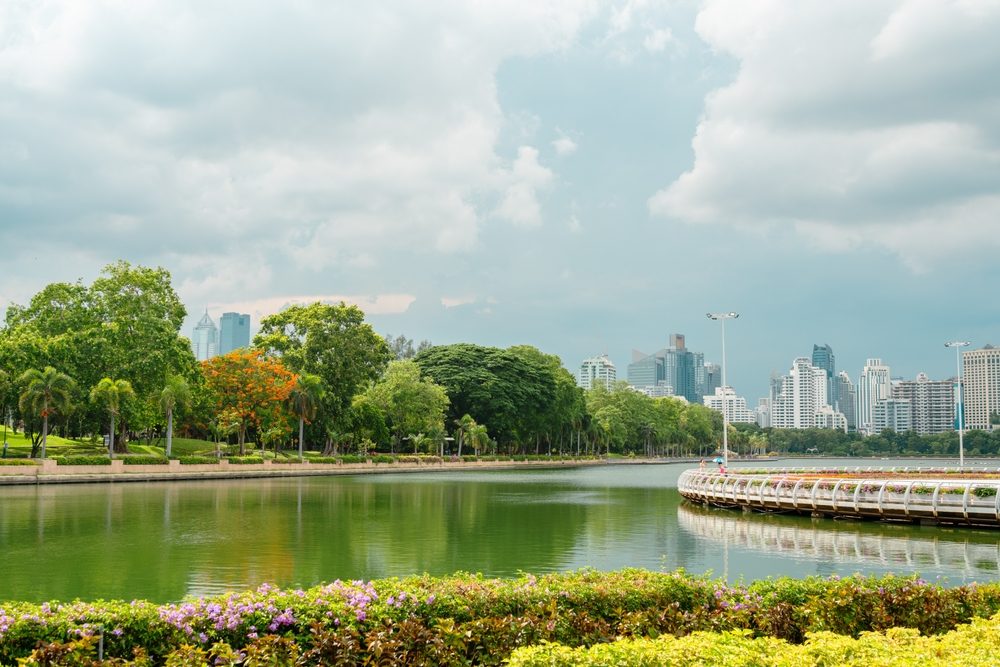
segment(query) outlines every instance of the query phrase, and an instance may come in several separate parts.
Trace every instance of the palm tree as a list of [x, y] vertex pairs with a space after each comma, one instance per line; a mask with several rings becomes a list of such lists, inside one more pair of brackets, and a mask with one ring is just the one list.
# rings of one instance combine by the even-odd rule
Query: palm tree
[[167, 437], [165, 454], [169, 458], [172, 452], [173, 411], [177, 408], [184, 409], [190, 405], [191, 399], [191, 390], [185, 379], [179, 376], [168, 376], [164, 387], [160, 395], [160, 405], [167, 417]]
[[305, 421], [314, 419], [319, 402], [323, 395], [323, 386], [321, 378], [315, 375], [307, 374], [302, 374], [298, 378], [289, 398], [293, 411], [299, 420], [299, 429], [298, 452], [299, 458], [303, 459], [304, 425]]
[[41, 447], [41, 458], [45, 459], [48, 428], [48, 416], [56, 411], [68, 409], [71, 403], [71, 393], [75, 385], [73, 379], [48, 365], [44, 370], [30, 369], [24, 372], [18, 379], [19, 384], [25, 385], [19, 399], [19, 406], [22, 411], [40, 415], [43, 421]]
[[456, 431], [458, 436], [458, 456], [461, 457], [463, 444], [466, 439], [470, 437], [471, 431], [477, 424], [474, 419], [468, 414], [464, 414], [460, 419], [456, 419], [454, 423], [455, 423], [457, 427]]
[[110, 417], [109, 457], [113, 458], [114, 454], [115, 430], [115, 421], [121, 410], [122, 404], [128, 399], [134, 397], [134, 392], [129, 381], [121, 379], [115, 380], [105, 377], [96, 385], [92, 389], [90, 395], [91, 400], [104, 406], [109, 413]]

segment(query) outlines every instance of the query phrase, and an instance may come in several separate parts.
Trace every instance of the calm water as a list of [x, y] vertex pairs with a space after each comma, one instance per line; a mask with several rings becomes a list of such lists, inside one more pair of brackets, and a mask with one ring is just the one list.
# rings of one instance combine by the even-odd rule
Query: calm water
[[914, 572], [952, 584], [995, 579], [1000, 568], [1000, 531], [923, 527], [748, 514], [687, 505], [676, 492], [676, 480], [685, 465], [654, 465], [547, 471], [439, 473], [288, 479], [0, 488], [0, 599], [142, 598], [163, 601], [272, 583], [284, 586], [307, 586], [330, 580], [476, 571], [497, 576], [570, 570], [586, 566], [607, 570], [626, 566], [711, 573], [734, 581], [785, 575]]

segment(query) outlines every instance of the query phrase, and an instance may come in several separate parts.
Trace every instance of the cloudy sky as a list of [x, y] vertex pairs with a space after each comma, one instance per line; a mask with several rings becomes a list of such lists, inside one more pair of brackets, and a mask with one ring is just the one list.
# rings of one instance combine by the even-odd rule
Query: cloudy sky
[[361, 304], [378, 330], [441, 343], [530, 344], [559, 355], [572, 370], [587, 356], [607, 351], [623, 376], [633, 348], [651, 353], [677, 331], [711, 360], [720, 357], [719, 327], [704, 317], [709, 310], [737, 310], [742, 317], [727, 328], [730, 382], [753, 402], [766, 391], [768, 375], [825, 341], [854, 378], [869, 355], [883, 357], [900, 376], [953, 374], [954, 358], [941, 344], [955, 337], [1000, 345], [1000, 3], [993, 0], [722, 1], [446, 0], [360, 2], [151, 0], [67, 2], [8, 0], [0, 5], [0, 304], [22, 303], [49, 281], [93, 279], [101, 266], [118, 258], [168, 268], [191, 315], [235, 309], [261, 316], [297, 300], [344, 299]]

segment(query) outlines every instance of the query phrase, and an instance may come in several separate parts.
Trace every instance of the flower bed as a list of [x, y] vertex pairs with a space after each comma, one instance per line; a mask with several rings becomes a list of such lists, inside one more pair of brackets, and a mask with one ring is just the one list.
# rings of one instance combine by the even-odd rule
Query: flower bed
[[[763, 580], [746, 586], [731, 586], [679, 572], [669, 574], [635, 570], [608, 573], [582, 572], [503, 580], [472, 575], [338, 582], [305, 590], [279, 590], [264, 586], [255, 591], [163, 605], [141, 602], [8, 603], [0, 606], [0, 663], [12, 664], [36, 650], [90, 655], [102, 627], [107, 655], [131, 659], [137, 646], [157, 665], [173, 654], [174, 664], [203, 664], [231, 654], [256, 655], [269, 664], [292, 664], [280, 656], [296, 655], [307, 664], [501, 664], [515, 649], [548, 641], [574, 647], [614, 641], [618, 638], [689, 634], [698, 631], [746, 630], [755, 635], [801, 643], [809, 632], [829, 631], [851, 636], [897, 626], [913, 627], [926, 635], [947, 632], [975, 617], [990, 617], [1000, 609], [1000, 584], [943, 588], [910, 577]], [[36, 664], [90, 664], [82, 661]]]

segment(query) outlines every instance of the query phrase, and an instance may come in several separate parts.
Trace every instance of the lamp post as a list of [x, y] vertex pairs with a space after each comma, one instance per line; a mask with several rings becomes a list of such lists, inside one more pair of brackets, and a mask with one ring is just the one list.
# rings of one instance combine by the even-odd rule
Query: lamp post
[[963, 440], [964, 428], [964, 412], [962, 378], [960, 355], [961, 348], [971, 345], [969, 341], [951, 341], [944, 344], [946, 347], [955, 348], [956, 354], [956, 366], [958, 377], [958, 401], [957, 405], [958, 421], [959, 447], [959, 462], [960, 468], [964, 467], [964, 444]]
[[727, 313], [708, 313], [707, 317], [713, 320], [717, 320], [721, 322], [722, 330], [722, 378], [723, 392], [722, 401], [723, 423], [723, 465], [728, 467], [728, 414], [726, 402], [726, 389], [728, 386], [726, 380], [726, 358], [725, 335], [725, 321], [728, 319], [735, 319], [739, 317], [739, 313], [729, 312]]

